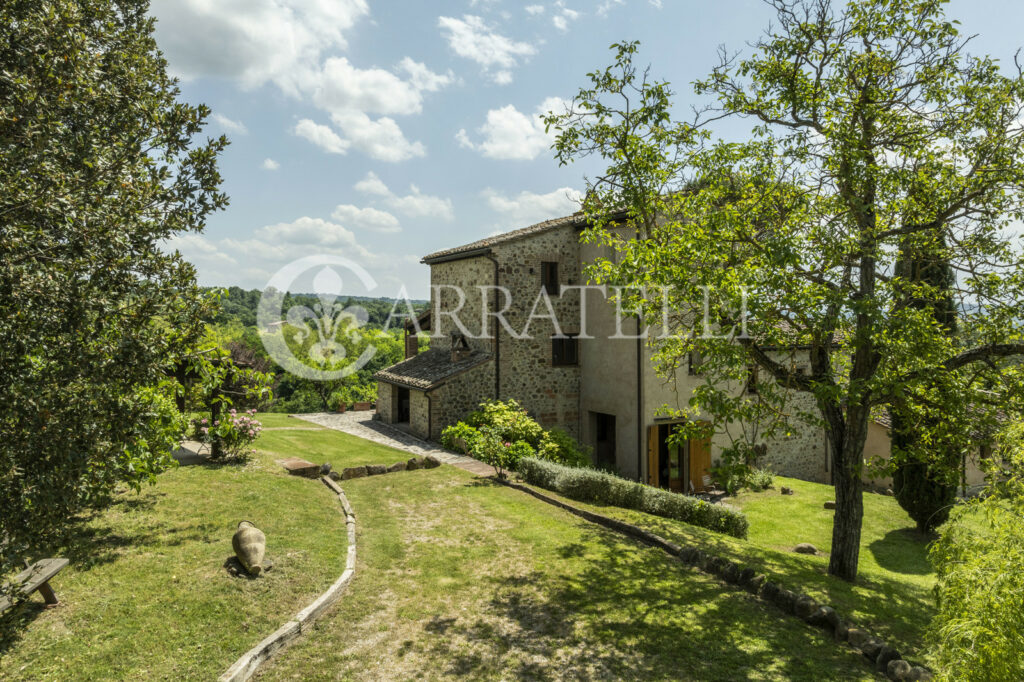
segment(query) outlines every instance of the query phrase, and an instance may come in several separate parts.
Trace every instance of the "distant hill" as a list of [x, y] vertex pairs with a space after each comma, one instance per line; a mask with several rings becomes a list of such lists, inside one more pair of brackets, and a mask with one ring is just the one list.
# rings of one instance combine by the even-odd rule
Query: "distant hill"
[[[229, 287], [225, 289], [218, 287], [205, 287], [206, 291], [222, 290], [226, 292], [222, 297], [220, 309], [210, 322], [214, 324], [226, 324], [236, 321], [247, 327], [256, 325], [257, 310], [263, 291], [258, 289], [245, 290], [239, 287]], [[388, 297], [338, 296], [338, 300], [345, 307], [356, 303], [367, 311], [370, 325], [381, 327], [387, 319], [397, 299]], [[283, 305], [284, 312], [298, 305], [310, 307], [319, 301], [318, 295], [310, 293], [289, 293], [285, 294]], [[425, 309], [429, 302], [421, 299], [410, 300], [417, 312]]]

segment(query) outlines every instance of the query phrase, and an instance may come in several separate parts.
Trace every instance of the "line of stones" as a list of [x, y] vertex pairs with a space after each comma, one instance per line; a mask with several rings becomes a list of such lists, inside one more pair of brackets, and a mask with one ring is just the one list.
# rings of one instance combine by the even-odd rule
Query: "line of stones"
[[406, 461], [398, 462], [391, 465], [375, 464], [353, 467], [346, 467], [340, 473], [332, 470], [328, 474], [332, 480], [345, 480], [410, 470], [435, 468], [441, 465], [442, 461], [431, 454], [424, 457], [413, 457]]
[[354, 511], [341, 488], [326, 475], [319, 479], [339, 498], [346, 521], [347, 543], [346, 567], [341, 576], [318, 598], [281, 627], [243, 655], [219, 678], [218, 682], [245, 682], [257, 671], [259, 667], [290, 642], [311, 629], [316, 619], [341, 597], [354, 576], [356, 560], [356, 523]]
[[901, 657], [899, 651], [863, 630], [849, 625], [832, 607], [819, 605], [810, 596], [792, 592], [752, 569], [694, 547], [677, 545], [651, 532], [629, 523], [575, 507], [526, 485], [495, 478], [499, 482], [587, 520], [635, 538], [648, 545], [662, 549], [682, 562], [720, 578], [727, 583], [740, 586], [755, 596], [775, 606], [787, 614], [796, 616], [807, 623], [830, 632], [836, 641], [845, 642], [859, 651], [873, 666], [874, 670], [897, 682], [926, 681], [933, 679], [931, 672], [924, 667], [912, 665]]

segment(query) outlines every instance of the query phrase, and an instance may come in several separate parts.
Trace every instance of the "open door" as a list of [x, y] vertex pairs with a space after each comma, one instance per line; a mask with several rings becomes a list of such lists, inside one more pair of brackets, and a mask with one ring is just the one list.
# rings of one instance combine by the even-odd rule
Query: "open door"
[[704, 489], [703, 477], [710, 474], [711, 462], [711, 447], [710, 438], [702, 438], [700, 439], [691, 439], [689, 444], [690, 456], [690, 481], [693, 490], [700, 491]]

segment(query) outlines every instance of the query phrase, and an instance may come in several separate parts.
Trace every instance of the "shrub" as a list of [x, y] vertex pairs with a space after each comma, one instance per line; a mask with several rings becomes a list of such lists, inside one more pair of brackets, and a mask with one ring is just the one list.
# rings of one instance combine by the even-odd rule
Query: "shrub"
[[496, 467], [499, 478], [506, 478], [506, 470], [516, 469], [522, 458], [532, 456], [535, 452], [526, 441], [519, 441], [512, 443], [502, 440], [499, 430], [486, 426], [481, 429], [472, 449], [479, 460]]
[[518, 462], [518, 472], [530, 484], [556, 492], [578, 501], [633, 509], [659, 516], [674, 519], [740, 538], [746, 538], [749, 522], [740, 511], [726, 506], [713, 504], [688, 495], [684, 495], [630, 481], [608, 473], [588, 468], [570, 467], [532, 457], [525, 457]]
[[772, 487], [774, 475], [769, 469], [760, 468], [756, 468], [749, 471], [746, 478], [746, 487], [755, 492], [759, 492]]
[[517, 401], [511, 399], [506, 401], [489, 400], [481, 403], [478, 410], [472, 412], [466, 420], [469, 425], [478, 429], [485, 427], [493, 428], [505, 442], [526, 441], [531, 447], [536, 449], [539, 445], [544, 432], [541, 426], [527, 414]]
[[442, 431], [440, 441], [443, 447], [450, 450], [464, 454], [469, 454], [473, 451], [475, 443], [479, 439], [480, 435], [479, 431], [475, 428], [463, 422], [459, 422], [455, 424], [447, 427]]
[[542, 459], [546, 459], [554, 462], [571, 466], [587, 466], [591, 462], [590, 449], [581, 447], [569, 434], [562, 430], [556, 428], [543, 433], [537, 448], [537, 456]]
[[206, 417], [193, 420], [194, 434], [195, 438], [201, 442], [213, 445], [214, 441], [219, 441], [222, 454], [234, 457], [242, 458], [247, 457], [250, 451], [248, 446], [255, 441], [262, 429], [262, 424], [255, 418], [256, 410], [252, 409], [240, 414], [235, 409], [231, 409], [227, 415], [210, 423]]

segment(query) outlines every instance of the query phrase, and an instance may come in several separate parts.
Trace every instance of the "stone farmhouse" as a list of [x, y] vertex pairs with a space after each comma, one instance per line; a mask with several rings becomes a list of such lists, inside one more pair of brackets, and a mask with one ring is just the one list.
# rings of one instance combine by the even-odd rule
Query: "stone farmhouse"
[[[685, 405], [691, 391], [702, 381], [697, 366], [680, 367], [674, 383], [655, 373], [648, 344], [639, 338], [639, 321], [616, 316], [615, 304], [590, 290], [580, 295], [582, 265], [599, 257], [614, 257], [609, 247], [579, 243], [584, 219], [574, 214], [430, 254], [421, 260], [431, 268], [432, 307], [418, 320], [422, 329], [431, 331], [431, 349], [417, 355], [415, 339], [408, 338], [406, 360], [378, 372], [378, 414], [385, 423], [404, 425], [415, 436], [436, 441], [445, 427], [461, 420], [485, 398], [516, 399], [544, 428], [560, 427], [593, 449], [594, 464], [619, 471], [621, 475], [682, 492], [703, 490], [707, 473], [726, 440], [692, 441], [682, 448], [667, 444], [674, 422], [656, 416], [660, 407]], [[823, 429], [807, 427], [777, 443], [767, 443], [763, 463], [782, 475], [827, 482], [830, 466]], [[562, 335], [556, 335], [555, 321], [532, 309], [541, 288], [547, 292]], [[490, 317], [483, 319], [485, 300], [489, 311], [503, 311], [507, 326]], [[504, 295], [496, 286], [508, 289], [511, 300], [501, 300]], [[584, 336], [578, 326], [582, 318], [587, 322]], [[756, 390], [738, 385], [737, 390]]]
[[[703, 490], [708, 471], [729, 439], [724, 433], [706, 441], [691, 440], [684, 448], [667, 444], [674, 422], [658, 416], [659, 408], [685, 406], [692, 392], [703, 380], [692, 358], [670, 382], [653, 369], [651, 348], [640, 338], [640, 322], [616, 314], [615, 303], [591, 289], [581, 296], [583, 265], [600, 257], [615, 258], [610, 247], [579, 243], [584, 219], [577, 213], [427, 255], [421, 261], [431, 267], [431, 307], [417, 321], [420, 329], [431, 333], [431, 349], [418, 354], [413, 325], [407, 325], [406, 360], [378, 372], [378, 415], [385, 423], [396, 424], [423, 439], [439, 440], [442, 429], [461, 420], [486, 398], [515, 399], [545, 428], [559, 427], [593, 449], [594, 464], [650, 484], [682, 492]], [[766, 442], [759, 464], [785, 476], [829, 483], [831, 465], [825, 433], [820, 427], [802, 426], [790, 436]], [[872, 425], [864, 457], [889, 455], [888, 425], [883, 418]], [[982, 477], [975, 463], [966, 461], [968, 485], [977, 485]], [[534, 309], [540, 290], [546, 291], [552, 308]], [[811, 409], [810, 395], [795, 394], [801, 409]], [[756, 391], [756, 373], [749, 383], [734, 390]], [[865, 482], [882, 488], [890, 485], [889, 479], [873, 481], [865, 476]], [[806, 362], [799, 351], [791, 351], [790, 362]], [[502, 312], [507, 325], [484, 313]], [[619, 236], [630, 237], [629, 228], [621, 226]]]

